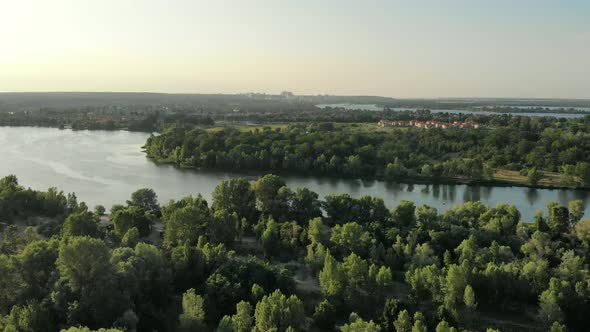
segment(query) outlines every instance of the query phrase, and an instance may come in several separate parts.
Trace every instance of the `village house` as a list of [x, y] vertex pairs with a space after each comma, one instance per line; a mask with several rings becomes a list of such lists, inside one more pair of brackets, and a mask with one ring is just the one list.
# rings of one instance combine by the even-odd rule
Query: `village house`
[[480, 124], [472, 122], [465, 122], [455, 121], [452, 123], [448, 123], [437, 121], [420, 121], [416, 120], [404, 121], [395, 120], [393, 121], [381, 119], [378, 123], [378, 127], [414, 127], [426, 129], [434, 128], [449, 129], [447, 128], [468, 129], [480, 129]]

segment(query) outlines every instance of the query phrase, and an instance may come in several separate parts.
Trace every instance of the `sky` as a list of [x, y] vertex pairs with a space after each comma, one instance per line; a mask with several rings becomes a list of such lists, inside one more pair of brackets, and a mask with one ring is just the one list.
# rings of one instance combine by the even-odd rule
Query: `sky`
[[421, 0], [407, 1], [385, 0], [99, 0], [0, 0], [0, 91], [83, 91], [209, 93], [279, 92], [285, 90], [298, 94], [375, 95], [405, 98], [484, 97], [546, 98], [590, 98], [590, 0]]

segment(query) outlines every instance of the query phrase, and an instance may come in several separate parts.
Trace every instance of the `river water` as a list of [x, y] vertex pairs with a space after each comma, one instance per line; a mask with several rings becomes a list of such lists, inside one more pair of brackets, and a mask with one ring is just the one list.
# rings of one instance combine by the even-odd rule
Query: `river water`
[[[91, 207], [100, 203], [108, 208], [114, 204], [123, 204], [136, 189], [147, 187], [155, 190], [161, 203], [191, 194], [201, 194], [209, 201], [214, 188], [221, 180], [234, 176], [244, 176], [237, 173], [185, 170], [168, 165], [158, 165], [146, 158], [141, 148], [149, 134], [123, 131], [77, 131], [29, 127], [0, 127], [0, 176], [15, 174], [22, 185], [40, 190], [56, 187], [67, 192], [76, 192], [79, 201], [84, 201]], [[355, 197], [369, 195], [382, 197], [389, 207], [394, 207], [402, 199], [414, 201], [417, 205], [428, 204], [442, 211], [456, 204], [472, 200], [480, 200], [487, 205], [494, 205], [500, 202], [507, 202], [517, 206], [525, 220], [530, 221], [537, 209], [545, 208], [548, 202], [555, 201], [565, 204], [574, 199], [583, 199], [586, 207], [586, 216], [590, 216], [590, 191], [537, 189], [518, 187], [499, 187], [456, 185], [413, 185], [372, 181], [327, 178], [308, 176], [283, 176], [290, 188], [307, 187], [322, 196], [334, 193], [348, 193]]]

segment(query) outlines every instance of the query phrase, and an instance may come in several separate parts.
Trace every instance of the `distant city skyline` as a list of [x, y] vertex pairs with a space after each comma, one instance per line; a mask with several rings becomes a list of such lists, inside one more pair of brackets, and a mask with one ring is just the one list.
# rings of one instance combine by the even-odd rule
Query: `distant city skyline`
[[163, 0], [93, 1], [58, 0], [0, 0], [0, 92], [43, 91], [91, 91], [189, 93], [242, 93], [255, 92], [275, 94], [290, 90], [297, 95], [369, 95], [399, 98], [590, 98], [590, 2], [581, 0], [528, 0], [514, 1], [456, 0], [386, 1], [322, 0], [278, 1], [262, 0], [240, 1]]

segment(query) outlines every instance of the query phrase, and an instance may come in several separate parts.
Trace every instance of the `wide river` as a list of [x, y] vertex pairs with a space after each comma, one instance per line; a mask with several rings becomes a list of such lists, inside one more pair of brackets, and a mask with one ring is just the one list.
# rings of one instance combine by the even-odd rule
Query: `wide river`
[[[27, 127], [12, 128], [0, 126], [0, 176], [15, 174], [22, 185], [40, 190], [55, 186], [66, 192], [75, 192], [79, 201], [84, 201], [91, 207], [100, 203], [108, 208], [112, 205], [124, 203], [135, 189], [146, 187], [155, 189], [161, 203], [191, 194], [201, 194], [209, 201], [214, 188], [222, 179], [240, 175], [236, 173], [184, 170], [178, 169], [170, 165], [157, 165], [146, 158], [141, 148], [149, 134], [123, 131], [77, 131]], [[307, 187], [323, 196], [334, 193], [348, 193], [355, 197], [366, 195], [382, 197], [390, 208], [402, 199], [414, 201], [417, 205], [428, 204], [442, 211], [456, 204], [473, 200], [480, 200], [487, 205], [494, 205], [500, 202], [515, 204], [520, 210], [524, 220], [530, 221], [535, 211], [545, 207], [548, 202], [555, 201], [565, 204], [574, 199], [583, 199], [586, 207], [586, 216], [590, 216], [590, 191], [533, 189], [519, 187], [498, 187], [455, 185], [413, 185], [372, 181], [326, 178], [307, 176], [283, 176], [290, 188]]]

